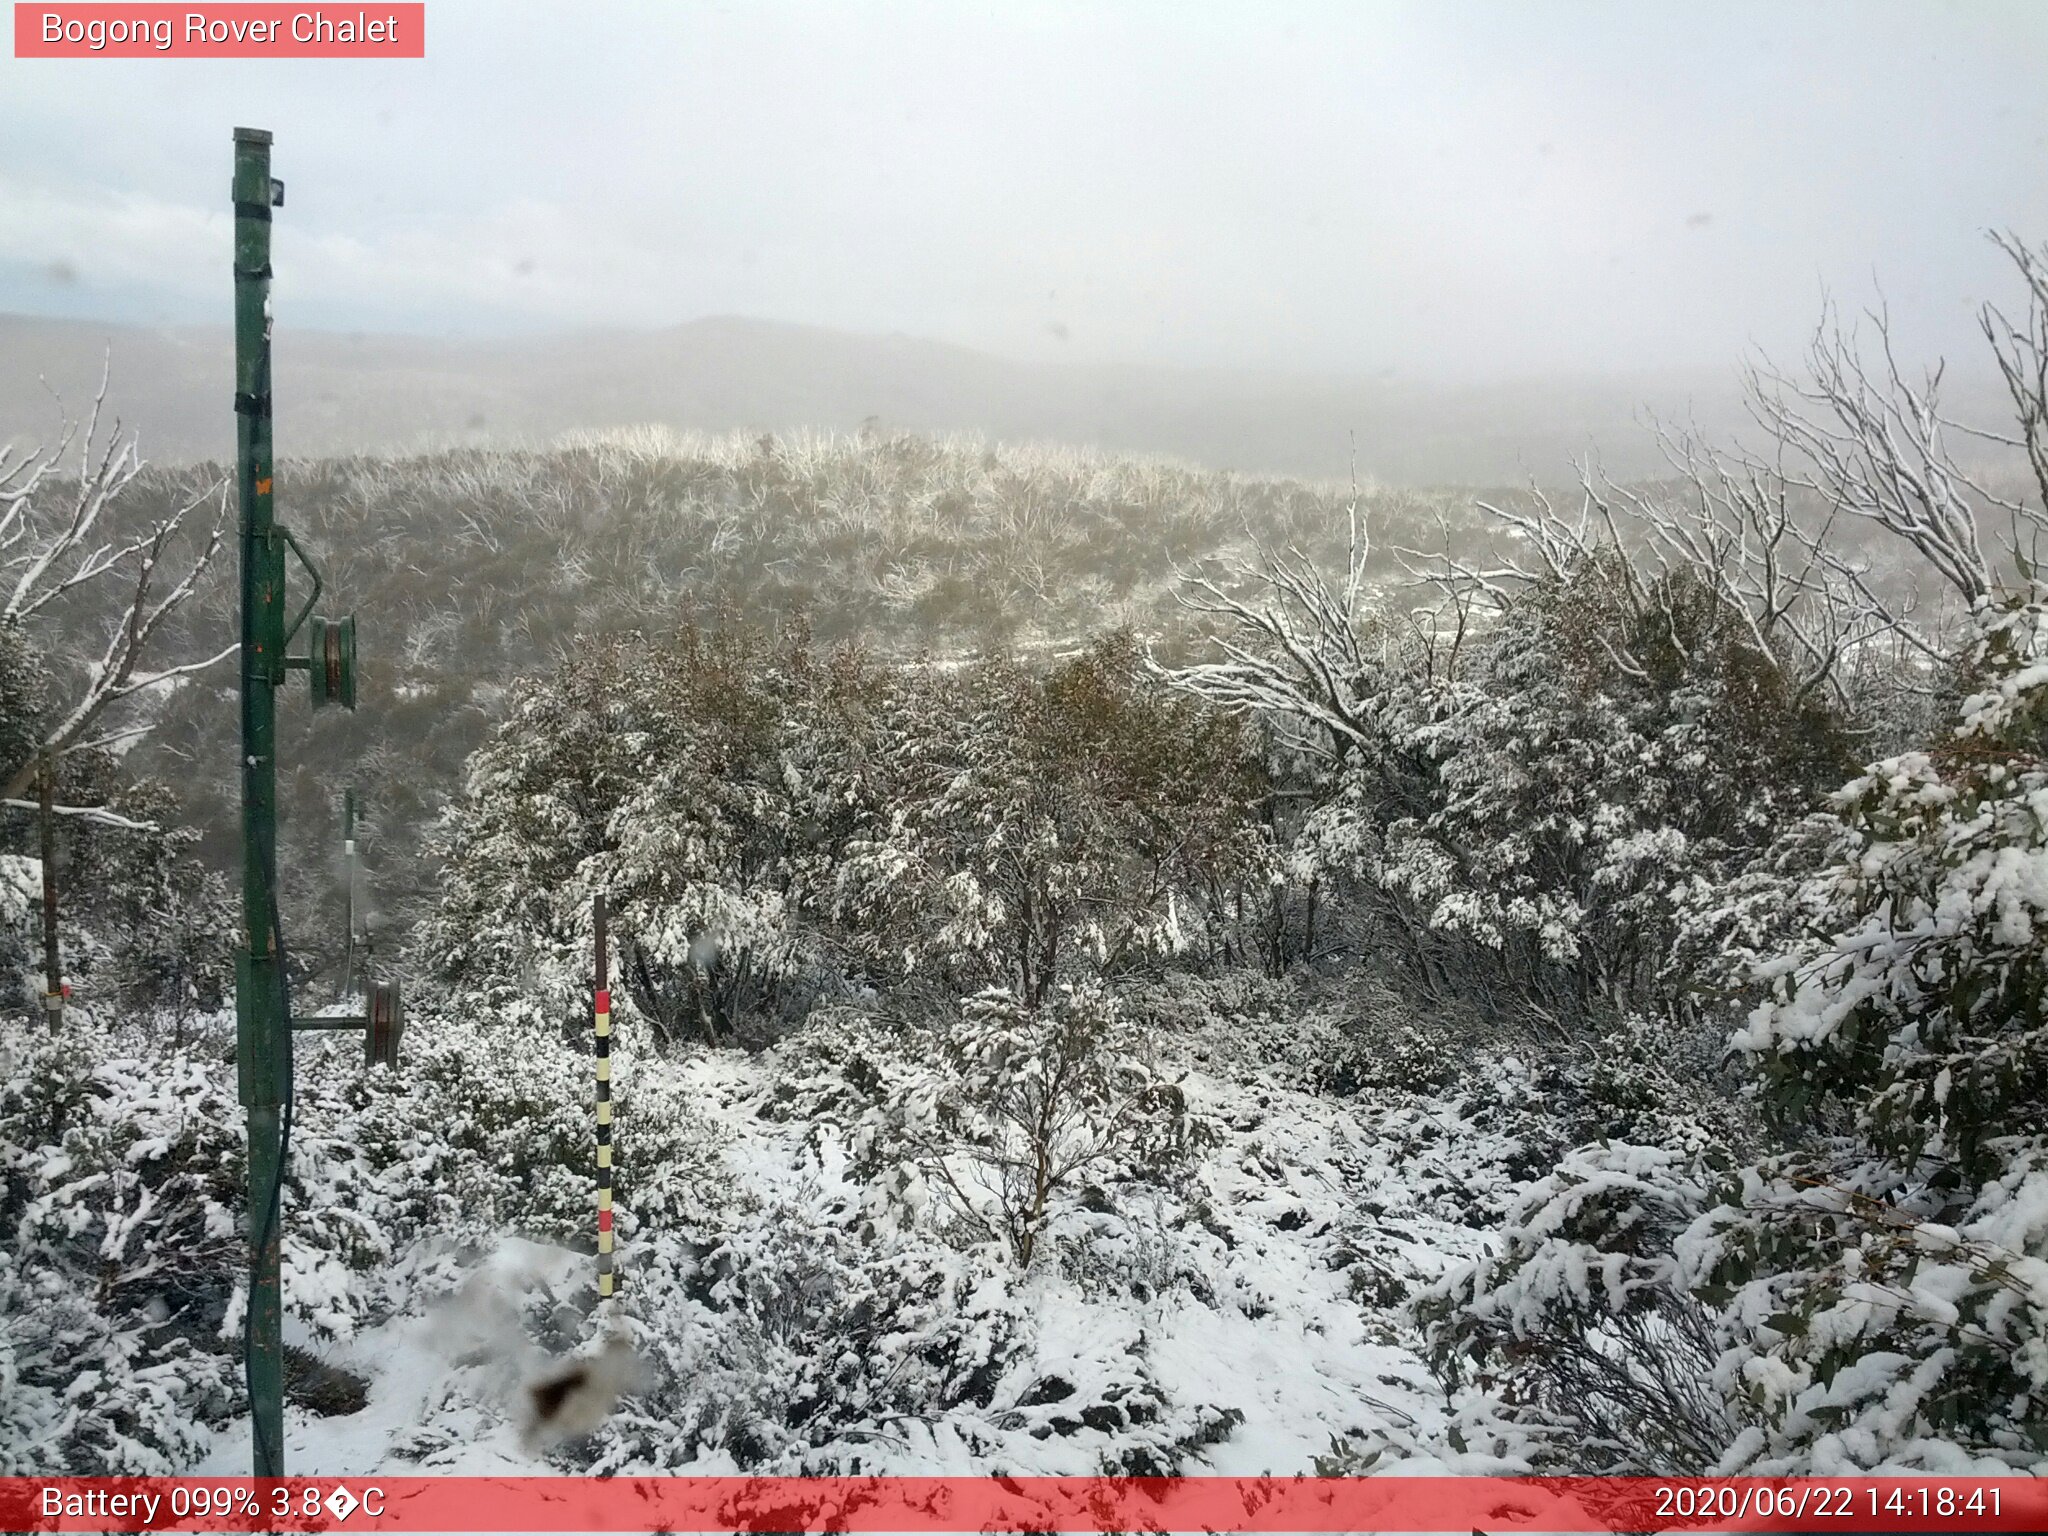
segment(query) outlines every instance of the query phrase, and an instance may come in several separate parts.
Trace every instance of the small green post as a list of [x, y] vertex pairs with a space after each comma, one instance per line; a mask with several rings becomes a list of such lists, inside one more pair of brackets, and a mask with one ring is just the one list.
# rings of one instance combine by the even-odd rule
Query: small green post
[[248, 1206], [250, 1269], [245, 1334], [256, 1477], [282, 1477], [283, 1450], [280, 1244], [282, 1157], [280, 1113], [291, 1097], [291, 1036], [278, 928], [275, 694], [285, 677], [284, 549], [274, 521], [269, 299], [272, 207], [282, 201], [282, 187], [270, 178], [270, 132], [237, 127], [234, 131], [234, 267], [241, 595], [240, 672], [243, 809], [243, 901], [246, 944], [239, 957], [237, 984], [239, 1088], [248, 1116]]
[[344, 962], [341, 989], [343, 997], [353, 997], [357, 994], [356, 971], [356, 898], [359, 879], [355, 835], [357, 807], [354, 789], [348, 787], [344, 792], [343, 810], [344, 898]]

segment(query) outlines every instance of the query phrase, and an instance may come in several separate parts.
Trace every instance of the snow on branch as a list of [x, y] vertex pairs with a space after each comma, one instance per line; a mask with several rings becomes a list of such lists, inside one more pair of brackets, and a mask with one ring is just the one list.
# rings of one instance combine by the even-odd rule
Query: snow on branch
[[[2026, 288], [2026, 313], [2017, 322], [1992, 302], [1981, 307], [1978, 320], [2006, 388], [2017, 431], [1998, 432], [1956, 421], [1941, 408], [1942, 364], [1910, 379], [1895, 357], [1888, 314], [1882, 303], [1865, 314], [1874, 346], [1828, 311], [1808, 351], [1806, 379], [1795, 381], [1767, 368], [1753, 369], [1749, 378], [1751, 415], [1803, 462], [1787, 479], [1820, 494], [1832, 509], [1872, 522], [1904, 541], [1971, 606], [2004, 585], [1998, 564], [1986, 554], [1984, 524], [2005, 523], [1994, 538], [2026, 578], [2039, 568], [2044, 535], [2048, 535], [2048, 250], [2031, 249], [2011, 234], [1995, 233], [1990, 237], [2013, 264]], [[2004, 494], [1959, 458], [1951, 444], [1959, 436], [2022, 450], [2033, 475], [2032, 494]]]
[[[1988, 304], [1979, 315], [2019, 423], [2014, 434], [1988, 431], [1952, 420], [1941, 406], [1942, 367], [1912, 377], [1899, 362], [1882, 304], [1848, 327], [1831, 306], [1818, 324], [1799, 378], [1760, 363], [1743, 376], [1749, 414], [1767, 436], [1766, 453], [1706, 446], [1694, 432], [1651, 422], [1670, 476], [1652, 483], [1620, 485], [1590, 460], [1578, 463], [1578, 506], [1564, 509], [1536, 486], [1519, 506], [1481, 500], [1477, 507], [1502, 531], [1507, 552], [1483, 564], [1457, 552], [1448, 534], [1437, 552], [1396, 551], [1412, 576], [1456, 601], [1461, 624], [1468, 610], [1505, 611], [1522, 591], [1604, 566], [1639, 630], [1678, 645], [1683, 627], [1674, 608], [1690, 591], [1704, 591], [1745, 630], [1748, 643], [1800, 697], [1819, 691], [1846, 702], [1866, 662], [1881, 653], [1924, 665], [1949, 656], [1957, 635], [1923, 616], [1920, 595], [1887, 586], [1845, 533], [1853, 522], [1872, 524], [1901, 541], [1965, 610], [2000, 590], [2008, 568], [2027, 578], [2039, 571], [2048, 533], [2048, 254], [1995, 235], [2025, 281], [2028, 303], [2021, 321]], [[2035, 481], [2030, 494], [2007, 494], [1957, 454], [1959, 437], [2022, 450]], [[1604, 635], [1600, 641], [1623, 672], [1645, 677], [1642, 664]], [[1907, 667], [1893, 685], [1925, 692]], [[2005, 524], [1989, 553], [1985, 528]]]
[[[2027, 287], [2028, 311], [2019, 323], [2008, 318], [1996, 305], [1986, 304], [1980, 312], [1980, 327], [1992, 350], [2014, 411], [2018, 435], [1975, 434], [2024, 451], [2042, 508], [2048, 508], [2048, 248], [2036, 251], [2008, 233], [1994, 233], [1992, 239], [2015, 265]], [[2014, 518], [2009, 537], [2014, 556], [2024, 560], [2029, 577], [2040, 569], [2038, 542], [2031, 536], [2024, 552], [2019, 549], [2021, 518]], [[2029, 520], [2029, 534], [2037, 536], [2043, 524], [2038, 510]]]
[[1373, 545], [1355, 485], [1347, 509], [1349, 542], [1342, 586], [1333, 588], [1320, 567], [1297, 547], [1270, 549], [1246, 526], [1257, 559], [1225, 563], [1227, 586], [1200, 569], [1176, 569], [1179, 605], [1192, 612], [1226, 620], [1239, 639], [1221, 633], [1215, 642], [1224, 659], [1153, 671], [1171, 684], [1233, 711], [1264, 714], [1323, 729], [1328, 741], [1305, 737], [1300, 744], [1315, 755], [1334, 759], [1366, 739], [1365, 721], [1369, 682], [1379, 669], [1361, 641], [1367, 596], [1366, 569]]
[[[1590, 459], [1576, 463], [1580, 494], [1578, 510], [1564, 513], [1540, 488], [1531, 488], [1526, 509], [1481, 501], [1477, 507], [1535, 555], [1534, 563], [1512, 558], [1484, 571], [1445, 549], [1409, 571], [1422, 581], [1504, 611], [1525, 588], [1540, 582], [1566, 580], [1604, 564], [1624, 607], [1643, 631], [1684, 650], [1678, 606], [1690, 591], [1709, 594], [1721, 612], [1740, 625], [1751, 650], [1780, 675], [1796, 698], [1820, 691], [1845, 699], [1856, 664], [1876, 642], [1889, 641], [1927, 658], [1942, 655], [1940, 642], [1915, 622], [1912, 603], [1887, 597], [1871, 579], [1867, 564], [1840, 546], [1837, 506], [1795, 504], [1804, 487], [1783, 468], [1783, 444], [1774, 459], [1705, 445], [1694, 432], [1650, 422], [1670, 476], [1647, 484], [1619, 484]], [[1628, 676], [1647, 677], [1647, 669], [1608, 636], [1601, 636], [1611, 658]]]
[[[227, 481], [216, 481], [141, 533], [107, 538], [101, 530], [111, 508], [144, 466], [132, 435], [124, 436], [117, 420], [104, 442], [99, 436], [107, 383], [105, 373], [82, 427], [67, 418], [54, 445], [47, 450], [0, 451], [0, 553], [9, 556], [0, 568], [11, 581], [0, 609], [0, 625], [21, 626], [68, 592], [105, 578], [126, 584], [127, 597], [99, 657], [86, 667], [84, 693], [61, 709], [39, 743], [0, 780], [0, 798], [20, 796], [34, 779], [39, 759], [77, 747], [111, 706], [148, 688], [200, 672], [236, 653], [234, 644], [202, 659], [162, 666], [143, 666], [153, 640], [168, 617], [193, 595], [223, 544], [228, 511]], [[189, 516], [211, 502], [213, 521], [204, 545], [178, 580], [159, 591], [160, 566]], [[46, 517], [36, 498], [74, 444], [77, 450], [76, 480], [66, 504]]]
[[[157, 823], [133, 820], [103, 807], [78, 807], [54, 805], [47, 808], [52, 814], [135, 832], [151, 834], [159, 833], [162, 829]], [[45, 809], [40, 802], [14, 798], [0, 799], [0, 807], [40, 813]]]

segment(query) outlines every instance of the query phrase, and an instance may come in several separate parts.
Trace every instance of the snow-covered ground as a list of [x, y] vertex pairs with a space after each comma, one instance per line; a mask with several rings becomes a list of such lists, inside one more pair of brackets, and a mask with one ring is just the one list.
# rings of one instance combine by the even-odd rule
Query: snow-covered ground
[[[1338, 1442], [1392, 1442], [1428, 1471], [1447, 1407], [1396, 1314], [1408, 1291], [1478, 1250], [1498, 1146], [1440, 1102], [1384, 1091], [1342, 1100], [1319, 1096], [1247, 1061], [1245, 1051], [1187, 1040], [1189, 1103], [1222, 1130], [1179, 1188], [1120, 1184], [1102, 1210], [1072, 1209], [1060, 1220], [1056, 1250], [1019, 1279], [992, 1263], [979, 1300], [1010, 1326], [1001, 1374], [987, 1403], [878, 1424], [858, 1438], [859, 1470], [882, 1473], [1092, 1473], [1116, 1466], [1141, 1415], [1104, 1406], [1148, 1400], [1186, 1448], [1180, 1469], [1242, 1475], [1306, 1472]], [[288, 1462], [296, 1473], [339, 1476], [407, 1470], [480, 1474], [566, 1470], [578, 1460], [522, 1442], [523, 1388], [551, 1363], [531, 1320], [553, 1318], [555, 1344], [588, 1347], [614, 1323], [592, 1307], [592, 1257], [511, 1233], [414, 1294], [397, 1313], [342, 1339], [287, 1338], [369, 1383], [361, 1410], [332, 1418], [287, 1410]], [[641, 1058], [634, 1071], [673, 1077], [663, 1098], [693, 1104], [715, 1130], [716, 1166], [733, 1210], [833, 1212], [856, 1206], [864, 1195], [836, 1128], [763, 1114], [783, 1063], [780, 1051]], [[622, 1309], [643, 1328], [709, 1332], [708, 1314], [636, 1297], [636, 1259], [659, 1234], [644, 1223], [621, 1251]], [[218, 1435], [196, 1472], [227, 1475], [246, 1466], [246, 1431], [238, 1423]], [[709, 1449], [686, 1464], [707, 1473], [742, 1470], [727, 1450]], [[620, 1129], [630, 1159], [631, 1118]]]

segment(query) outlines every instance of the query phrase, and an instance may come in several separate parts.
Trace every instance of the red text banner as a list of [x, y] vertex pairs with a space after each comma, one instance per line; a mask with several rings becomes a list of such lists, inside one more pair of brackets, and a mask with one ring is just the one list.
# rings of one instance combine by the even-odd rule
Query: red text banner
[[14, 51], [17, 58], [423, 58], [425, 54], [425, 3], [382, 3], [326, 6], [261, 3], [143, 4], [95, 3], [14, 4]]
[[599, 1532], [1006, 1532], [1602, 1532], [2015, 1532], [2048, 1530], [2048, 1480], [2021, 1479], [1285, 1478], [437, 1478], [370, 1476], [338, 1479], [0, 1479], [0, 1531]]

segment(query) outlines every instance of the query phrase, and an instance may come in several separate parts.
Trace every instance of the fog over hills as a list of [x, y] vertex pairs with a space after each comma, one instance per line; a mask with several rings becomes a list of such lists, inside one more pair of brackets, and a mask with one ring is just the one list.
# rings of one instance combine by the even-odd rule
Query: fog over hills
[[[1569, 458], [1593, 448], [1616, 474], [1638, 474], [1657, 463], [1641, 413], [1692, 419], [1717, 437], [1742, 427], [1733, 356], [1724, 375], [1589, 376], [1459, 385], [1379, 378], [1022, 363], [939, 342], [736, 318], [710, 318], [655, 332], [587, 332], [490, 340], [343, 334], [280, 327], [276, 339], [278, 441], [285, 454], [395, 453], [427, 447], [545, 442], [568, 430], [654, 424], [688, 430], [859, 429], [978, 433], [997, 440], [1049, 440], [1185, 458], [1203, 466], [1311, 476], [1344, 475], [1354, 432], [1361, 475], [1392, 485], [1488, 485], [1562, 476]], [[158, 463], [225, 457], [232, 451], [231, 335], [225, 327], [168, 329], [0, 315], [0, 441], [49, 435], [53, 388], [75, 410], [89, 399], [105, 355], [112, 358], [111, 403]]]

